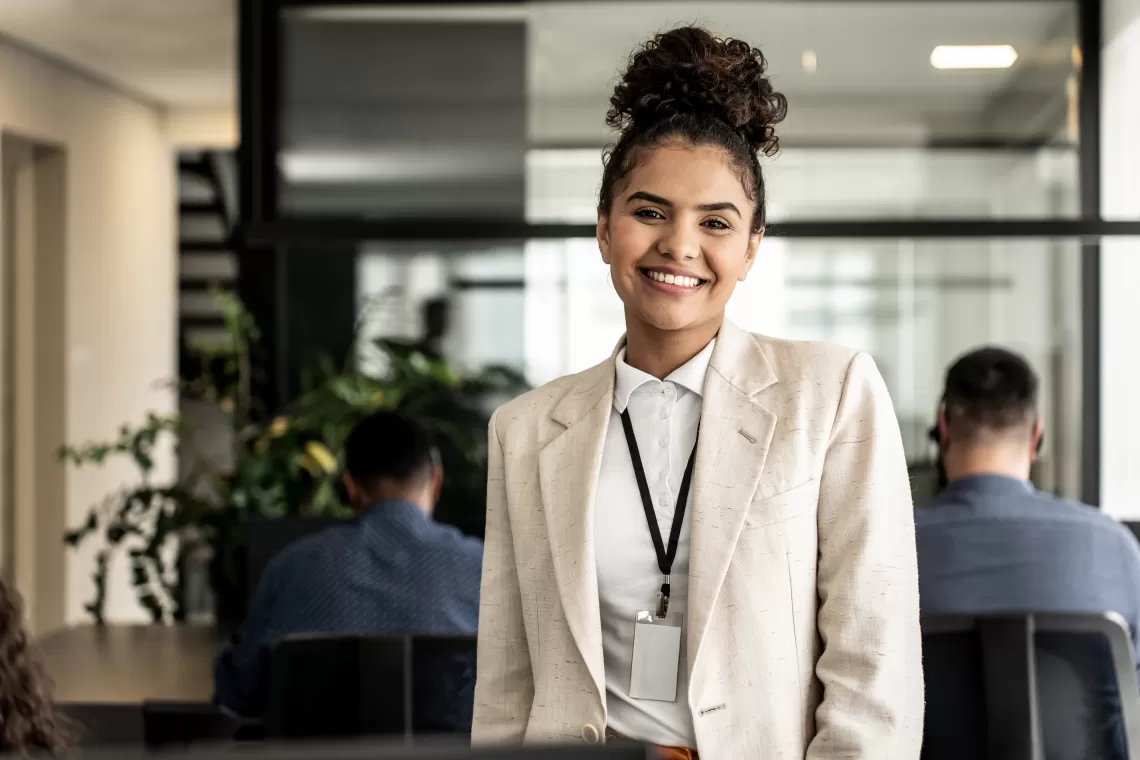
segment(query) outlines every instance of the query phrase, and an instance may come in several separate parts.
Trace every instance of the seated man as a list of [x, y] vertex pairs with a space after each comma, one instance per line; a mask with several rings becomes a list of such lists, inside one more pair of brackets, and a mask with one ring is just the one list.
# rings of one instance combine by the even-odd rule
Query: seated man
[[1140, 547], [1130, 531], [1097, 509], [1036, 491], [1028, 479], [1044, 432], [1037, 410], [1038, 378], [1023, 357], [999, 348], [986, 348], [964, 355], [949, 369], [935, 432], [947, 486], [931, 504], [915, 511], [922, 616], [1035, 611], [1046, 612], [1118, 612], [1129, 624], [1134, 645], [1140, 645]]
[[[344, 486], [356, 518], [297, 541], [280, 552], [266, 568], [252, 600], [245, 624], [229, 648], [219, 657], [215, 669], [215, 703], [226, 710], [251, 719], [263, 714], [266, 700], [268, 651], [277, 640], [293, 634], [384, 635], [475, 635], [477, 625], [483, 544], [431, 519], [444, 475], [429, 435], [419, 424], [393, 412], [378, 412], [358, 423], [346, 440]], [[437, 729], [469, 730], [471, 705], [454, 705], [446, 716], [418, 716], [417, 723], [429, 722]]]

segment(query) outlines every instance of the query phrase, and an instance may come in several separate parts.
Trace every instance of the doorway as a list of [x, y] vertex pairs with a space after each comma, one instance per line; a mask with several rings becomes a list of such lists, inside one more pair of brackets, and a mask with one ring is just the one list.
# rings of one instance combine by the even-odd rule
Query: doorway
[[65, 624], [66, 598], [66, 556], [62, 538], [66, 524], [66, 480], [55, 455], [65, 438], [66, 380], [65, 349], [66, 309], [66, 157], [63, 148], [0, 131], [0, 240], [3, 246], [0, 262], [0, 568], [24, 597], [28, 629], [37, 634]]

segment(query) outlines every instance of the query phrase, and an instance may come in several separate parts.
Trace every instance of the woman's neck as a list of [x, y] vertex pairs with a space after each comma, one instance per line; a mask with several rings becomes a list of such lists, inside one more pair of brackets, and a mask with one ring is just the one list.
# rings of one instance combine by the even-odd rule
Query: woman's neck
[[628, 365], [662, 380], [694, 357], [715, 338], [723, 322], [723, 318], [682, 330], [662, 330], [635, 319], [630, 319], [627, 314], [627, 325], [625, 361]]

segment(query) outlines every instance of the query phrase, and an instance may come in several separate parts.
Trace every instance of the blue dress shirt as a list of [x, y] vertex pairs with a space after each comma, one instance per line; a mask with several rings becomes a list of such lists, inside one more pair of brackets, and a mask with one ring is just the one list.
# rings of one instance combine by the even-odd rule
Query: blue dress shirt
[[[215, 704], [245, 717], [261, 716], [266, 704], [266, 655], [275, 642], [292, 634], [473, 636], [477, 629], [483, 544], [435, 521], [414, 505], [399, 500], [379, 503], [355, 519], [301, 539], [281, 551], [267, 566], [251, 602], [246, 621], [215, 666]], [[470, 705], [465, 706], [465, 724], [470, 725]], [[442, 723], [464, 722], [464, 718], [453, 716]]]
[[1040, 493], [1025, 481], [994, 475], [980, 475], [954, 480], [932, 503], [915, 511], [922, 615], [982, 614], [1030, 610], [1060, 612], [1115, 611], [1129, 623], [1134, 645], [1140, 645], [1140, 545], [1128, 529], [1095, 508]]
[[[995, 475], [978, 475], [955, 480], [929, 505], [915, 511], [922, 616], [989, 614], [1032, 611], [1066, 613], [1115, 611], [1127, 621], [1135, 649], [1140, 642], [1140, 545], [1128, 529], [1095, 508], [1038, 492], [1026, 481]], [[1107, 652], [1094, 652], [1071, 640], [1057, 641], [1039, 637], [1038, 650], [1051, 650], [1071, 662], [1085, 660], [1085, 666], [1097, 670], [1108, 745], [1094, 756], [1125, 758], [1115, 677], [1108, 671]], [[1063, 744], [1075, 739], [1061, 730], [1056, 741]], [[1050, 744], [1052, 726], [1046, 720], [1045, 739]]]

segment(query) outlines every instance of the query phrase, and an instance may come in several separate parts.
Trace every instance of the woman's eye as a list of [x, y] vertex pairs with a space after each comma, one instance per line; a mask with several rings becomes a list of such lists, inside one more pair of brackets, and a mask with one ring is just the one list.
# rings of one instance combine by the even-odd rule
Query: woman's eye
[[664, 217], [659, 212], [654, 209], [648, 208], [643, 208], [635, 211], [634, 215], [640, 218], [651, 219], [663, 219]]
[[707, 220], [705, 224], [710, 227], [717, 230], [727, 230], [732, 228], [726, 223], [722, 220], [718, 219], [711, 219]]

